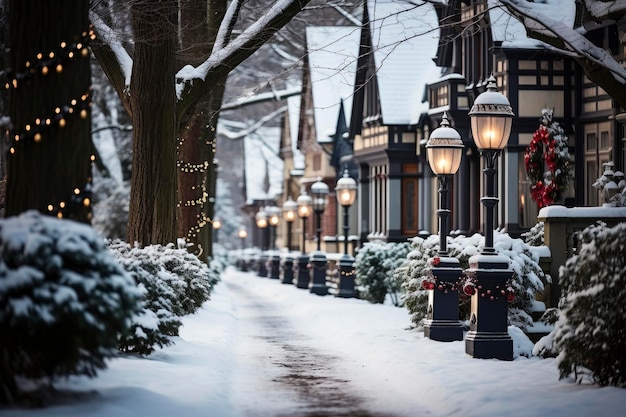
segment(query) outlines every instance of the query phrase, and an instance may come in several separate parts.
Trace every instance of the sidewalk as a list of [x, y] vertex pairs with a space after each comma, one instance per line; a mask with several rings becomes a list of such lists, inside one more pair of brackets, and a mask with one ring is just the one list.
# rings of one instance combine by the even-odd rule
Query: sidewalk
[[574, 384], [567, 380], [559, 381], [556, 360], [520, 357], [511, 362], [473, 359], [464, 354], [464, 342], [441, 343], [425, 339], [422, 332], [410, 329], [409, 315], [405, 309], [384, 305], [374, 305], [362, 300], [318, 296], [279, 281], [229, 269], [215, 289], [211, 299], [198, 314], [184, 318], [184, 326], [175, 345], [158, 351], [148, 358], [122, 357], [114, 360], [95, 379], [73, 378], [58, 385], [61, 389], [55, 406], [34, 410], [0, 410], [1, 417], [257, 417], [323, 417], [486, 416], [501, 417], [610, 416], [621, 415], [626, 401], [626, 390]]

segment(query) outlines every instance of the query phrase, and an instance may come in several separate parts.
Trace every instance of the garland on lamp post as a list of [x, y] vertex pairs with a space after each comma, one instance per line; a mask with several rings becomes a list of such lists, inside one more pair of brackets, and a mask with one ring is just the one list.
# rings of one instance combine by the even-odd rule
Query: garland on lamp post
[[561, 200], [568, 187], [570, 172], [570, 161], [567, 143], [568, 139], [558, 122], [553, 121], [553, 111], [549, 109], [542, 109], [541, 126], [534, 132], [532, 141], [527, 148], [524, 157], [526, 171], [531, 184], [531, 196], [539, 208], [545, 207]]
[[[497, 286], [493, 289], [485, 289], [477, 281], [476, 277], [471, 274], [465, 273], [455, 282], [443, 281], [434, 276], [431, 269], [421, 283], [421, 287], [425, 290], [437, 290], [446, 293], [453, 291], [458, 291], [461, 296], [466, 298], [478, 293], [480, 297], [489, 299], [491, 301], [497, 301], [500, 297], [504, 297], [508, 303], [514, 303], [516, 296], [511, 280], [508, 281], [505, 285]], [[441, 261], [439, 257], [434, 257], [430, 262], [432, 266], [438, 266]]]

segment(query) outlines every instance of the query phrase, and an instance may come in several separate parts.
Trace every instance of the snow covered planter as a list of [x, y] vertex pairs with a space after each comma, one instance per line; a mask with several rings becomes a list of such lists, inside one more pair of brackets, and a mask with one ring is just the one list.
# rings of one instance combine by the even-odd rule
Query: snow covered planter
[[409, 242], [403, 243], [369, 242], [359, 249], [355, 259], [355, 268], [356, 278], [355, 282], [359, 290], [360, 297], [374, 303], [384, 303], [387, 295], [391, 297], [392, 303], [397, 306], [401, 303], [400, 293], [402, 289], [401, 282], [397, 280], [393, 273], [405, 260], [410, 248]]
[[553, 338], [555, 348], [559, 353], [558, 360], [561, 379], [567, 377], [573, 373], [577, 382], [582, 382], [584, 375], [589, 376], [599, 384], [626, 387], [626, 359], [624, 355], [624, 347], [626, 343], [626, 324], [623, 305], [626, 298], [626, 235], [626, 223], [621, 223], [612, 228], [607, 228], [604, 223], [587, 227], [579, 236], [582, 243], [578, 254], [568, 259], [565, 265], [561, 267], [559, 276], [562, 287], [562, 297], [560, 301], [560, 314], [552, 334], [545, 338]]
[[[532, 323], [531, 311], [536, 295], [544, 292], [544, 282], [548, 282], [549, 278], [543, 272], [538, 263], [540, 249], [529, 246], [520, 239], [514, 239], [504, 233], [494, 232], [494, 247], [499, 254], [510, 258], [515, 275], [504, 291], [509, 303], [508, 316], [509, 324], [526, 331], [528, 325]], [[411, 250], [407, 256], [408, 261], [395, 271], [394, 275], [402, 277], [405, 302], [413, 323], [417, 326], [421, 326], [427, 313], [429, 284], [432, 280], [431, 268], [439, 250], [439, 236], [432, 235], [425, 239], [418, 237], [413, 238]], [[449, 256], [458, 258], [462, 269], [469, 268], [468, 259], [480, 251], [483, 238], [479, 233], [469, 237], [460, 236], [449, 239], [448, 248]], [[464, 277], [455, 289], [459, 291], [460, 297], [459, 313], [461, 321], [469, 318], [469, 299], [471, 291], [471, 277]]]
[[138, 312], [140, 293], [132, 279], [115, 260], [106, 247], [104, 240], [89, 226], [68, 220], [61, 220], [31, 211], [16, 217], [0, 220], [0, 333], [2, 340], [0, 349], [0, 404], [14, 401], [18, 391], [17, 379], [23, 378], [31, 380], [52, 379], [73, 374], [95, 376], [98, 369], [105, 369], [105, 359], [116, 355], [118, 335], [127, 332], [130, 317]]
[[144, 310], [132, 317], [131, 332], [120, 337], [119, 350], [146, 355], [150, 354], [156, 347], [171, 346], [181, 324], [180, 316], [196, 312], [209, 297], [213, 287], [219, 279], [218, 273], [185, 249], [176, 249], [173, 244], [165, 246], [153, 245], [142, 248], [131, 248], [128, 243], [120, 241], [112, 241], [109, 246], [121, 264], [131, 275], [139, 286], [145, 290], [142, 302]]

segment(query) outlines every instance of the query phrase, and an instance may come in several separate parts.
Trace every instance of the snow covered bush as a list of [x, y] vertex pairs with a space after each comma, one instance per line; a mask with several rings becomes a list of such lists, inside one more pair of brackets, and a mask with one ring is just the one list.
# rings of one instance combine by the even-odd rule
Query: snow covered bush
[[626, 342], [626, 316], [623, 308], [626, 297], [626, 223], [621, 223], [612, 228], [607, 228], [605, 224], [598, 222], [598, 224], [590, 226], [580, 233], [581, 245], [577, 254], [569, 259], [560, 269], [559, 275], [562, 288], [562, 296], [559, 306], [561, 311], [553, 332], [554, 347], [559, 353], [558, 360], [561, 379], [573, 374], [579, 383], [586, 374], [601, 385], [610, 385], [626, 387], [626, 358], [623, 353]]
[[544, 222], [539, 222], [534, 226], [530, 228], [528, 232], [522, 233], [521, 237], [522, 237], [525, 243], [531, 246], [542, 246], [545, 244], [544, 235]]
[[[509, 258], [515, 274], [511, 284], [515, 294], [515, 300], [509, 305], [508, 314], [509, 324], [526, 330], [528, 325], [532, 323], [531, 311], [536, 294], [541, 294], [544, 290], [544, 284], [550, 279], [544, 273], [539, 265], [539, 250], [524, 243], [521, 239], [514, 239], [504, 233], [494, 232], [494, 247], [499, 254]], [[432, 234], [429, 238], [414, 237], [411, 243], [411, 251], [407, 256], [408, 261], [395, 272], [403, 281], [405, 304], [415, 325], [421, 326], [426, 315], [428, 304], [428, 292], [422, 287], [422, 282], [430, 278], [432, 261], [437, 255], [439, 248], [439, 236]], [[469, 257], [479, 253], [484, 239], [479, 233], [469, 237], [463, 236], [458, 236], [448, 240], [448, 250], [449, 256], [459, 259], [460, 266], [463, 270], [469, 267]], [[461, 320], [467, 320], [469, 313], [469, 298], [460, 293], [459, 313]]]
[[384, 303], [388, 293], [394, 305], [399, 305], [400, 301], [399, 292], [402, 290], [400, 285], [393, 275], [394, 270], [400, 266], [404, 261], [409, 250], [410, 246], [408, 242], [404, 243], [368, 242], [359, 250], [355, 258], [355, 271], [356, 275], [355, 282], [359, 289], [360, 297], [374, 303]]
[[62, 220], [30, 211], [19, 216], [0, 220], [0, 334], [3, 340], [0, 349], [0, 403], [12, 401], [18, 391], [17, 379], [24, 378], [32, 380], [47, 379], [52, 380], [61, 376], [76, 375], [95, 376], [98, 369], [105, 369], [105, 359], [116, 355], [118, 335], [127, 332], [131, 316], [138, 313], [141, 294], [132, 279], [116, 261], [106, 247], [104, 240], [89, 226], [68, 220]]
[[172, 244], [166, 246], [153, 245], [142, 248], [135, 247], [131, 248], [128, 243], [120, 241], [112, 241], [109, 246], [119, 261], [135, 280], [138, 286], [146, 290], [143, 302], [144, 311], [133, 317], [130, 333], [120, 338], [119, 347], [123, 351], [146, 355], [151, 353], [156, 346], [163, 347], [173, 343], [172, 338], [178, 335], [178, 330], [181, 324], [180, 316], [196, 312], [209, 297], [213, 287], [219, 279], [219, 274], [185, 249], [178, 249]]

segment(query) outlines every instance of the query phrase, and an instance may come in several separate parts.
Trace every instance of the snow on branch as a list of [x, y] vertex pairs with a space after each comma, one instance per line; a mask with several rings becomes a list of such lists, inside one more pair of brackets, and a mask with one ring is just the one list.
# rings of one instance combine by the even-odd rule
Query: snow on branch
[[226, 46], [228, 37], [230, 36], [231, 30], [239, 14], [239, 11], [243, 2], [240, 0], [232, 1], [227, 10], [224, 17], [221, 22], [214, 44], [213, 50], [220, 50]]
[[248, 97], [244, 97], [222, 105], [221, 110], [229, 110], [253, 104], [270, 101], [279, 101], [292, 96], [301, 94], [301, 89], [299, 85], [294, 87], [289, 87], [282, 90], [274, 90], [258, 94]]
[[308, 2], [300, 0], [279, 0], [262, 16], [255, 22], [247, 28], [231, 42], [224, 46], [220, 49], [216, 47], [206, 61], [196, 67], [189, 65], [184, 66], [177, 74], [176, 78], [183, 81], [190, 81], [194, 79], [200, 79], [204, 81], [209, 71], [217, 67], [238, 51], [244, 48], [255, 39], [261, 37], [261, 34], [269, 29], [272, 22], [278, 19], [282, 14], [287, 13], [288, 9], [297, 5], [301, 7]]
[[606, 68], [619, 83], [626, 84], [626, 71], [608, 52], [601, 48], [596, 46], [591, 42], [585, 38], [583, 34], [559, 21], [553, 19], [542, 14], [535, 5], [524, 0], [499, 0], [501, 4], [505, 6], [508, 11], [522, 22], [528, 32], [533, 33], [543, 38], [542, 40], [549, 38], [556, 40], [561, 46], [551, 45], [561, 53], [568, 56], [581, 58], [602, 67]]
[[230, 140], [240, 140], [253, 133], [264, 125], [283, 113], [287, 111], [287, 106], [283, 106], [270, 113], [257, 121], [253, 124], [245, 128], [238, 131], [230, 130], [225, 126], [229, 123], [220, 119], [218, 122], [218, 129], [219, 133], [225, 137]]
[[115, 38], [114, 30], [110, 27], [94, 12], [90, 10], [89, 16], [99, 38], [110, 47], [112, 51], [119, 63], [119, 66], [124, 76], [125, 85], [127, 88], [130, 84], [133, 63], [132, 59], [121, 43]]

